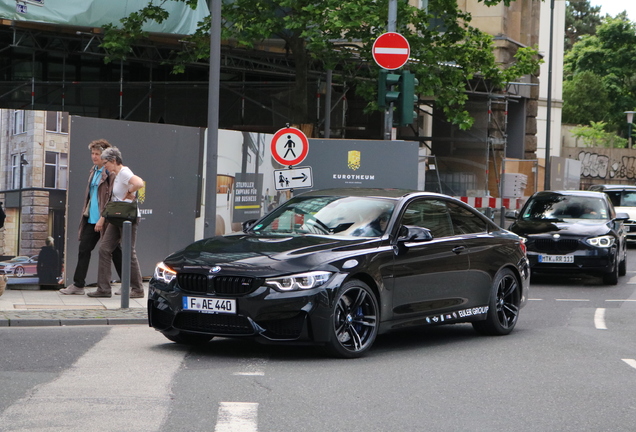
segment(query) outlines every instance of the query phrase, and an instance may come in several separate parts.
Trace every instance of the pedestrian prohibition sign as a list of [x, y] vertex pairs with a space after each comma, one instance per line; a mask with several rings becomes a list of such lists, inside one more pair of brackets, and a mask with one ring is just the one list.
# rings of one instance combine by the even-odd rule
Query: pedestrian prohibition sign
[[271, 142], [271, 153], [275, 160], [282, 165], [291, 166], [296, 165], [303, 161], [307, 155], [308, 151], [308, 140], [306, 136], [301, 130], [291, 127], [285, 127], [276, 132]]
[[377, 64], [384, 69], [393, 70], [402, 67], [408, 60], [410, 53], [410, 47], [406, 38], [401, 34], [393, 32], [388, 32], [379, 36], [374, 43], [372, 49], [372, 55]]

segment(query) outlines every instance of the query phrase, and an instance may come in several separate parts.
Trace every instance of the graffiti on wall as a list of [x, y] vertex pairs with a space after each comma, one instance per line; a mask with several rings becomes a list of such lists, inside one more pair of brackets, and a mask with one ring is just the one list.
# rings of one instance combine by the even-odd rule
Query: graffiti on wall
[[578, 156], [578, 160], [581, 161], [581, 176], [588, 177], [606, 179], [636, 179], [636, 156], [621, 156], [621, 160], [613, 159], [611, 160], [609, 156], [591, 152], [581, 151]]

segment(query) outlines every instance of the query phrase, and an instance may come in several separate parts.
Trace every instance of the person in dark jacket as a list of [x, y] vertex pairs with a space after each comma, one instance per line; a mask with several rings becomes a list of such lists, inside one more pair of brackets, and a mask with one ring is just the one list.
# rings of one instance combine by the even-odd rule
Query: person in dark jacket
[[41, 250], [38, 256], [37, 273], [41, 288], [50, 288], [50, 285], [58, 285], [58, 279], [61, 273], [61, 269], [59, 255], [57, 251], [54, 247], [54, 239], [51, 237], [47, 237], [45, 246], [41, 248]]

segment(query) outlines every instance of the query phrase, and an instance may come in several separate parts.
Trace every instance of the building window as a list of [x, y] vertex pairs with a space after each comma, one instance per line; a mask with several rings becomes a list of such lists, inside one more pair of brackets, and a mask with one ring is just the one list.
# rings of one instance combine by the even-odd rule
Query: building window
[[26, 132], [26, 116], [24, 110], [13, 110], [13, 135], [21, 134]]
[[47, 111], [46, 116], [46, 130], [50, 132], [63, 133], [68, 133], [68, 129], [69, 117], [67, 112]]
[[[11, 155], [11, 182], [10, 189], [19, 189], [21, 185], [20, 182], [20, 171], [21, 161], [24, 157], [24, 153]], [[26, 171], [27, 170], [23, 169], [22, 176], [22, 185], [24, 188], [26, 177]], [[26, 166], [26, 161], [24, 163]]]
[[45, 172], [44, 187], [47, 188], [66, 189], [68, 181], [68, 155], [65, 153], [60, 153], [47, 151], [45, 157]]

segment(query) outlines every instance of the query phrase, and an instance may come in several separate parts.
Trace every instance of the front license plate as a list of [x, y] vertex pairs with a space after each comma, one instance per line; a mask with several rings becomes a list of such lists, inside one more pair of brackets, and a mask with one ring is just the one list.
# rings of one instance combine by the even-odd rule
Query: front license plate
[[539, 262], [544, 263], [574, 263], [574, 256], [572, 255], [539, 255]]
[[197, 311], [211, 313], [236, 314], [236, 300], [232, 299], [207, 298], [195, 297], [183, 297], [183, 309], [186, 310]]

